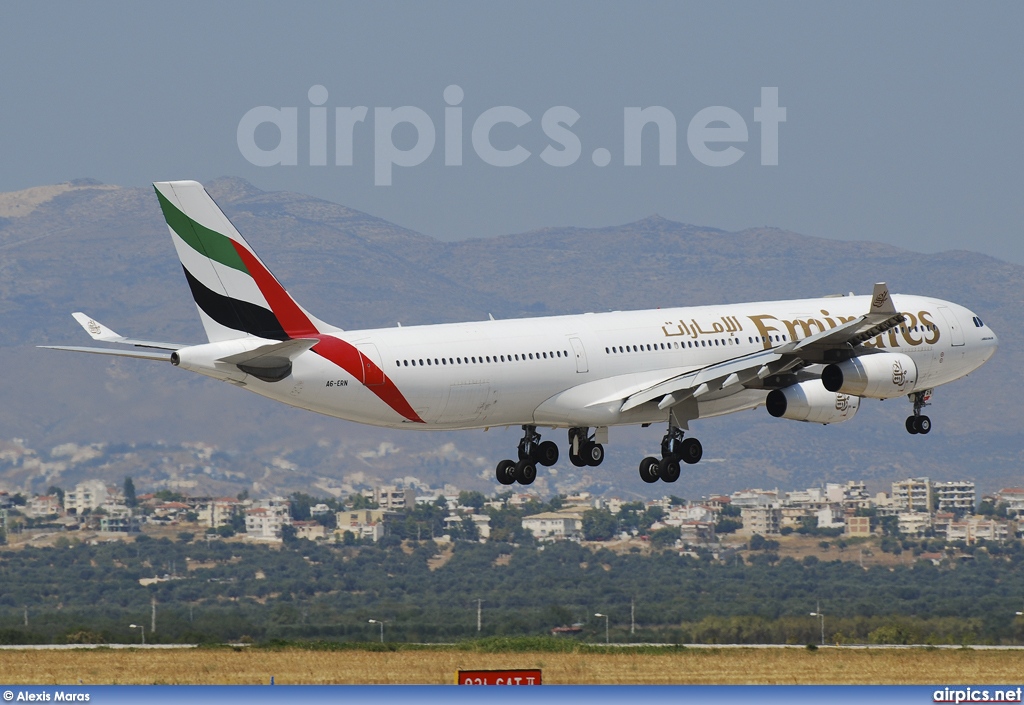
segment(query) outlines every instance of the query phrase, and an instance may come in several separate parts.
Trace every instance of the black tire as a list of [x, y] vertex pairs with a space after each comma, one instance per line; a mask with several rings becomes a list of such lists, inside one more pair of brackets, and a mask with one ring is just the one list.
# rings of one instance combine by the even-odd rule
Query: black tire
[[496, 477], [499, 483], [503, 485], [510, 485], [515, 483], [516, 479], [515, 475], [516, 469], [516, 462], [506, 459], [499, 462], [496, 467]]
[[640, 477], [644, 482], [650, 484], [659, 481], [659, 462], [657, 458], [647, 456], [640, 462], [639, 471]]
[[683, 440], [681, 447], [680, 459], [688, 464], [696, 464], [702, 459], [703, 452], [701, 443], [696, 439], [691, 437]]
[[931, 429], [930, 417], [924, 415], [917, 417], [915, 428], [918, 433], [924, 435], [929, 433]]
[[604, 450], [602, 445], [597, 443], [588, 443], [582, 450], [581, 454], [585, 461], [586, 465], [593, 467], [600, 466], [603, 462], [605, 455]]
[[[583, 467], [587, 465], [585, 459], [581, 455], [573, 454], [570, 450], [569, 458], [572, 465], [576, 467]], [[580, 451], [584, 450], [582, 447]]]
[[514, 477], [517, 482], [523, 485], [530, 485], [535, 481], [537, 474], [536, 466], [533, 462], [527, 461], [521, 461], [514, 466]]
[[662, 481], [668, 483], [675, 483], [679, 478], [681, 473], [681, 469], [678, 461], [673, 458], [664, 458], [659, 463], [659, 476]]
[[913, 435], [920, 433], [917, 428], [917, 417], [913, 416], [909, 416], [906, 420], [905, 425], [907, 432]]
[[551, 467], [557, 463], [559, 456], [558, 445], [551, 441], [545, 441], [540, 443], [536, 450], [536, 462], [546, 467]]

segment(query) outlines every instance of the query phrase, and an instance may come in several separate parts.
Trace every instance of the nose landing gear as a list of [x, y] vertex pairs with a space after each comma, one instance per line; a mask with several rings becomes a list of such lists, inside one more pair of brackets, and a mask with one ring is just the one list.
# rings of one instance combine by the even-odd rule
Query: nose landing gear
[[913, 435], [920, 434], [924, 435], [929, 433], [931, 429], [931, 422], [928, 416], [921, 414], [921, 410], [930, 404], [931, 395], [933, 390], [929, 389], [920, 392], [916, 392], [909, 395], [913, 405], [913, 414], [906, 419], [905, 425], [907, 432]]

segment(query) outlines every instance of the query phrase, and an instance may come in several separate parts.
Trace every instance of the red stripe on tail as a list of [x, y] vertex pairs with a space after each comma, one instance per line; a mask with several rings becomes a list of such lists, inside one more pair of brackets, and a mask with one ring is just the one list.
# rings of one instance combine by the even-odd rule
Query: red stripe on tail
[[[280, 284], [249, 250], [232, 240], [234, 247], [287, 335], [292, 338], [314, 338], [320, 341], [310, 349], [340, 367], [358, 380], [363, 380], [363, 369], [379, 369], [375, 364], [348, 342], [322, 334]], [[380, 369], [380, 375], [384, 380], [383, 384], [366, 387], [391, 408], [408, 420], [419, 423], [424, 423], [394, 383]]]

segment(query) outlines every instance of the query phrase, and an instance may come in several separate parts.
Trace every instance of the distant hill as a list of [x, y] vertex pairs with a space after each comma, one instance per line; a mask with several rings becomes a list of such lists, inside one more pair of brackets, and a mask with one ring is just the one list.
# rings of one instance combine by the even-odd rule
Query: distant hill
[[[927, 438], [906, 435], [902, 423], [910, 408], [906, 401], [866, 402], [854, 422], [826, 427], [772, 419], [762, 410], [694, 424], [705, 448], [705, 462], [688, 469], [676, 485], [643, 485], [636, 474], [638, 460], [656, 447], [663, 429], [612, 429], [607, 461], [601, 468], [581, 470], [563, 462], [534, 485], [541, 492], [587, 489], [635, 497], [670, 493], [691, 497], [755, 485], [793, 489], [825, 481], [864, 479], [877, 492], [906, 475], [974, 479], [982, 492], [1021, 482], [1024, 436], [1016, 397], [1024, 356], [1021, 338], [1024, 268], [965, 250], [927, 255], [869, 241], [843, 243], [770, 228], [729, 232], [650, 217], [635, 223], [598, 229], [552, 228], [507, 236], [444, 243], [346, 207], [295, 193], [261, 191], [239, 178], [222, 178], [206, 187], [293, 295], [318, 317], [345, 328], [481, 319], [815, 296], [850, 291], [867, 293], [874, 281], [888, 281], [893, 291], [932, 295], [962, 303], [979, 312], [1001, 337], [997, 357], [969, 378], [939, 389], [930, 413], [936, 428]], [[284, 491], [344, 491], [361, 483], [405, 477], [490, 491], [493, 464], [513, 451], [519, 429], [450, 433], [402, 433], [362, 427], [275, 404], [254, 395], [161, 365], [37, 350], [34, 345], [87, 343], [69, 312], [83, 310], [123, 334], [190, 343], [205, 339], [152, 189], [118, 188], [86, 180], [0, 196], [0, 439], [21, 439], [0, 444], [0, 488], [35, 489], [97, 475], [118, 482], [128, 473], [155, 483], [222, 493], [247, 487]], [[53, 449], [107, 444], [83, 461]]]

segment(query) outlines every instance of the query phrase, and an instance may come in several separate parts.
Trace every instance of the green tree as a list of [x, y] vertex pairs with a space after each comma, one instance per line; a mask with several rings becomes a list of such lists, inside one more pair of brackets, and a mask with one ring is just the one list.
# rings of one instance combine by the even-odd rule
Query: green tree
[[299, 492], [293, 492], [289, 497], [289, 512], [292, 519], [302, 521], [309, 520], [311, 516], [311, 507], [319, 502], [317, 499], [307, 494]]
[[59, 502], [62, 507], [64, 504], [65, 491], [57, 485], [52, 485], [48, 488], [47, 493], [49, 495], [53, 495], [57, 496]]
[[615, 535], [617, 528], [617, 521], [608, 509], [592, 509], [584, 512], [582, 522], [582, 528], [585, 539], [589, 541], [606, 541], [610, 539]]
[[138, 502], [136, 494], [136, 491], [133, 480], [129, 475], [124, 479], [123, 490], [125, 506], [132, 508], [137, 506]]
[[478, 511], [482, 510], [487, 500], [483, 493], [476, 491], [461, 491], [458, 496], [458, 502], [459, 506], [472, 507]]
[[664, 548], [672, 546], [681, 536], [681, 528], [673, 526], [668, 526], [652, 532], [650, 539], [651, 545], [657, 548]]
[[380, 508], [377, 503], [361, 494], [354, 494], [349, 497], [348, 505], [352, 510], [373, 509]]
[[281, 527], [281, 534], [282, 542], [286, 545], [293, 545], [299, 541], [297, 534], [299, 533], [294, 526], [290, 524], [286, 524]]

